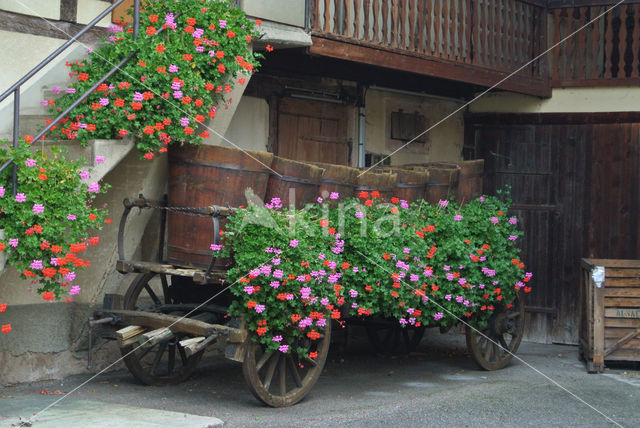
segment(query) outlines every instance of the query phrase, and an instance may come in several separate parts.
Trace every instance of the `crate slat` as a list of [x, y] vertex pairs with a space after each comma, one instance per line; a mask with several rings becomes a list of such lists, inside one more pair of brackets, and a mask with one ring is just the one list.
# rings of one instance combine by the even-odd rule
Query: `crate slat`
[[[581, 300], [582, 314], [580, 329], [580, 354], [586, 361], [588, 372], [602, 372], [605, 360], [620, 361], [640, 361], [640, 260], [584, 259], [581, 262]], [[605, 280], [600, 289], [592, 279], [593, 270], [601, 266], [605, 268]]]

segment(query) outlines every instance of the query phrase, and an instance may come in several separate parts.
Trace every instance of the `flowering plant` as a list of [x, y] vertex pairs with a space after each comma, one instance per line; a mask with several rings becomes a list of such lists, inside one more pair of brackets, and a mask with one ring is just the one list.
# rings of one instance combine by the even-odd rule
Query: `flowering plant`
[[[260, 35], [255, 29], [257, 24], [247, 19], [243, 11], [230, 5], [229, 1], [183, 0], [152, 0], [143, 3], [139, 38], [133, 39], [133, 29], [126, 25], [114, 25], [109, 28], [111, 34], [101, 46], [91, 52], [88, 61], [69, 63], [71, 76], [76, 79], [59, 100], [45, 100], [51, 107], [52, 113], [58, 113], [75, 101], [75, 93], [83, 93], [124, 58], [137, 51], [136, 57], [124, 65], [73, 111], [72, 116], [63, 119], [53, 132], [62, 138], [83, 141], [94, 138], [114, 138], [135, 135], [138, 148], [147, 160], [153, 158], [155, 151], [165, 152], [170, 142], [187, 142], [196, 144], [209, 136], [209, 131], [200, 128], [206, 119], [215, 117], [217, 105], [223, 104], [236, 83], [245, 84], [247, 75], [255, 70], [262, 55], [251, 51], [251, 41]], [[62, 88], [56, 87], [53, 92], [61, 92]]]
[[82, 169], [82, 163], [65, 157], [61, 148], [51, 147], [52, 154], [46, 154], [40, 151], [34, 153], [29, 145], [23, 142], [15, 149], [4, 140], [0, 144], [0, 165], [12, 158], [18, 167], [16, 196], [12, 195], [11, 168], [5, 169], [0, 175], [0, 229], [4, 229], [4, 239], [0, 241], [0, 252], [8, 252], [8, 262], [20, 272], [22, 277], [39, 283], [38, 291], [46, 301], [66, 295], [72, 296], [80, 292], [80, 287], [73, 284], [76, 271], [90, 265], [90, 261], [82, 259], [79, 255], [90, 245], [96, 245], [100, 239], [89, 232], [100, 228], [107, 211], [92, 206], [92, 202], [98, 193], [104, 192], [106, 186], [87, 182], [90, 173]]
[[282, 209], [276, 200], [265, 207], [250, 206], [237, 212], [227, 229], [225, 247], [213, 247], [214, 251], [226, 254], [232, 246], [236, 265], [229, 273], [235, 284], [231, 291], [240, 298], [229, 309], [232, 314], [242, 314], [250, 330], [254, 331], [262, 344], [273, 350], [298, 352], [302, 357], [306, 350], [302, 347], [291, 349], [301, 335], [316, 340], [330, 318], [341, 320], [346, 313], [353, 317], [383, 316], [396, 319], [401, 326], [449, 326], [461, 320], [484, 327], [492, 313], [502, 307], [510, 307], [518, 291], [529, 292], [530, 273], [525, 272], [515, 242], [521, 234], [517, 229], [517, 219], [507, 214], [510, 201], [506, 195], [479, 198], [461, 207], [449, 200], [434, 206], [422, 200], [411, 204], [394, 197], [387, 203], [380, 200], [376, 191], [336, 204], [326, 204], [320, 197], [318, 203], [301, 210]]

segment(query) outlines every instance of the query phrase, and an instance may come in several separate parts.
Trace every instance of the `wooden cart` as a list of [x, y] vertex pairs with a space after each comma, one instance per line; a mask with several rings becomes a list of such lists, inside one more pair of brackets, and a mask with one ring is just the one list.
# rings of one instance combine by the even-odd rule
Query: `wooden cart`
[[[164, 234], [167, 211], [173, 210], [194, 215], [211, 216], [214, 228], [215, 244], [219, 241], [219, 220], [233, 212], [233, 208], [216, 206], [201, 208], [177, 208], [167, 206], [166, 202], [148, 200], [142, 197], [125, 199], [118, 237], [119, 259], [115, 269], [124, 274], [137, 273], [124, 295], [106, 295], [103, 309], [95, 312], [90, 321], [89, 358], [92, 352], [92, 329], [100, 327], [102, 337], [118, 341], [126, 366], [138, 380], [147, 385], [173, 384], [185, 380], [193, 373], [207, 346], [222, 340], [226, 342], [225, 357], [242, 363], [244, 376], [249, 388], [255, 397], [269, 406], [282, 407], [295, 404], [306, 395], [317, 381], [326, 361], [331, 338], [331, 324], [327, 325], [319, 340], [312, 341], [301, 337], [294, 347], [305, 347], [310, 352], [318, 352], [315, 360], [265, 350], [244, 327], [241, 319], [228, 316], [227, 310], [234, 297], [229, 290], [226, 271], [218, 269], [213, 255], [207, 269], [181, 267], [161, 262], [164, 251]], [[481, 368], [488, 370], [499, 369], [507, 365], [520, 344], [524, 328], [524, 309], [521, 297], [509, 308], [497, 309], [487, 328], [479, 331], [466, 327], [466, 339], [469, 350]], [[158, 262], [130, 261], [125, 258], [123, 242], [127, 217], [133, 209], [159, 209], [162, 215]], [[416, 347], [425, 329], [402, 329], [388, 320], [366, 321], [370, 338], [380, 349], [402, 348], [408, 351]]]

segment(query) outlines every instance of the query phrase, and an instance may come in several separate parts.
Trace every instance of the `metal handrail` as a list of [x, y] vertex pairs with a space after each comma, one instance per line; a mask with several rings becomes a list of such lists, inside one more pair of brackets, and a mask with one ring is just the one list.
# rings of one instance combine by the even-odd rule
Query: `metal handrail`
[[[0, 96], [0, 102], [7, 98], [12, 92], [14, 96], [13, 129], [13, 145], [14, 149], [18, 147], [20, 92], [21, 86], [75, 42], [83, 35], [92, 28], [111, 12], [125, 0], [116, 0], [112, 5], [107, 8], [75, 35], [46, 58], [20, 79]], [[137, 51], [135, 51], [114, 67], [90, 89], [79, 97], [76, 101], [44, 128], [33, 140], [36, 141], [49, 131], [61, 119], [65, 116], [91, 93], [102, 83], [116, 71], [134, 57]], [[137, 40], [139, 29], [140, 0], [134, 0], [134, 30], [133, 37]], [[17, 189], [17, 166], [13, 163], [13, 159], [10, 160], [0, 167], [1, 172], [13, 164], [12, 180], [13, 194], [15, 196]]]

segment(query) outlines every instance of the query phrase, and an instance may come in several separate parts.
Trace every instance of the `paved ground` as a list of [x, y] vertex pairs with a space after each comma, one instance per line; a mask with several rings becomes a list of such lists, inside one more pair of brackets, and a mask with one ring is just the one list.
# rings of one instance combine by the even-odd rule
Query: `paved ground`
[[[308, 397], [296, 406], [284, 409], [270, 409], [259, 404], [245, 386], [240, 365], [220, 358], [212, 358], [202, 362], [193, 379], [174, 387], [146, 387], [140, 385], [125, 371], [103, 375], [64, 400], [48, 425], [44, 424], [47, 411], [33, 427], [111, 427], [208, 426], [223, 421], [226, 427], [304, 427], [308, 426], [399, 427], [445, 426], [452, 427], [519, 426], [587, 427], [611, 426], [640, 427], [640, 371], [638, 365], [612, 369], [601, 375], [588, 374], [578, 359], [576, 347], [523, 343], [517, 355], [525, 361], [515, 361], [503, 370], [492, 372], [478, 371], [465, 349], [463, 335], [439, 335], [434, 332], [423, 340], [417, 353], [395, 358], [374, 355], [365, 343], [353, 340], [344, 354], [333, 353], [320, 380]], [[8, 427], [20, 416], [29, 416], [61, 396], [40, 394], [43, 389], [56, 393], [69, 391], [87, 378], [78, 376], [59, 381], [43, 382], [0, 390], [0, 427]], [[160, 421], [153, 419], [154, 415], [164, 418]], [[167, 411], [160, 414], [149, 409]]]

